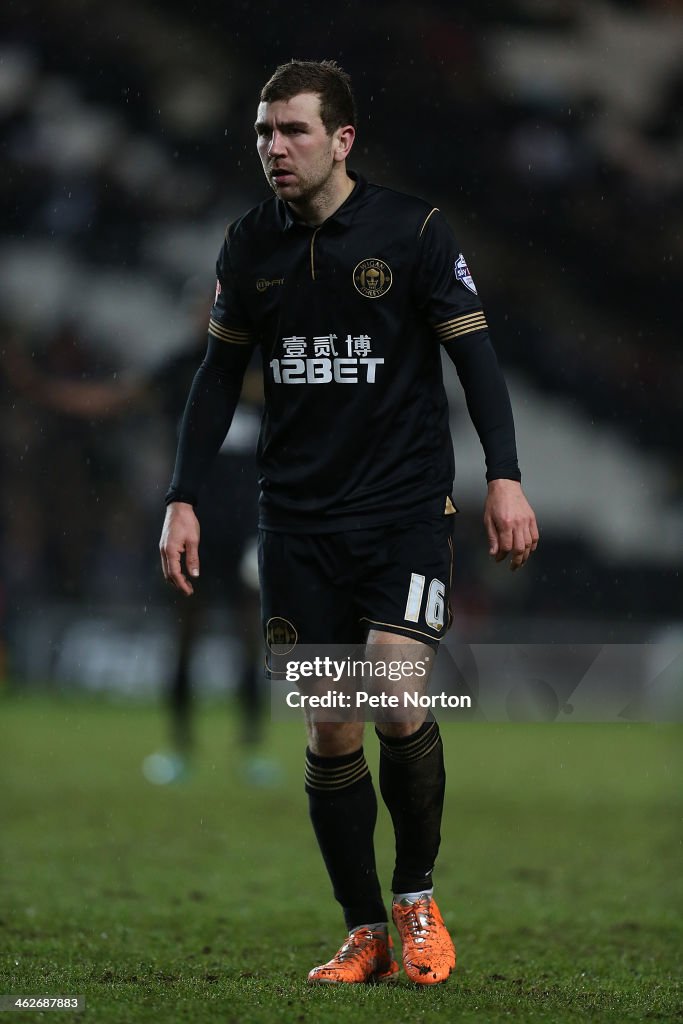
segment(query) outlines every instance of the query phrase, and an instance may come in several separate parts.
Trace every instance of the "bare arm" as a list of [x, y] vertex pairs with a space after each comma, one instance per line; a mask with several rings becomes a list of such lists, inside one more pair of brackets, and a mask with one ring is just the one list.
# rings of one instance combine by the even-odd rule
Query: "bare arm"
[[139, 403], [146, 394], [146, 386], [142, 380], [128, 378], [112, 382], [98, 382], [62, 380], [41, 380], [30, 396], [46, 407], [68, 415], [86, 418], [110, 418], [125, 412], [130, 405]]
[[96, 381], [81, 379], [56, 378], [43, 371], [16, 345], [7, 345], [3, 367], [8, 379], [16, 390], [24, 394], [34, 403], [56, 412], [75, 417], [96, 419], [113, 417], [125, 412], [130, 404], [137, 404], [146, 396], [147, 388], [145, 380], [130, 374], [120, 375], [115, 379]]

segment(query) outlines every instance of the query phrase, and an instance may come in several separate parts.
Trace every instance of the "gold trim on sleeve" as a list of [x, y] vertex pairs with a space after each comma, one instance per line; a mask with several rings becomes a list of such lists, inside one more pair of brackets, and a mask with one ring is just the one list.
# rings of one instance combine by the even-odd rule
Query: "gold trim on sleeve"
[[476, 312], [451, 319], [435, 326], [434, 329], [439, 340], [443, 342], [462, 335], [476, 331], [488, 329], [488, 325], [485, 318], [483, 311], [476, 311]]
[[229, 328], [223, 325], [211, 317], [209, 321], [209, 333], [216, 337], [217, 339], [228, 343], [240, 345], [249, 345], [251, 341], [249, 332], [243, 329]]

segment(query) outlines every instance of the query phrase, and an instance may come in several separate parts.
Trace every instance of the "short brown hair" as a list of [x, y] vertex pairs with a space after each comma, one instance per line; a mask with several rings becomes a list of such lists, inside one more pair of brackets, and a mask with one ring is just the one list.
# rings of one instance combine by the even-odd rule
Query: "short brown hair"
[[314, 93], [320, 97], [320, 114], [322, 122], [328, 135], [339, 127], [347, 125], [356, 126], [357, 112], [349, 75], [333, 60], [314, 61], [296, 60], [292, 59], [288, 64], [279, 65], [261, 91], [260, 100], [267, 103], [282, 100], [286, 101], [302, 93]]

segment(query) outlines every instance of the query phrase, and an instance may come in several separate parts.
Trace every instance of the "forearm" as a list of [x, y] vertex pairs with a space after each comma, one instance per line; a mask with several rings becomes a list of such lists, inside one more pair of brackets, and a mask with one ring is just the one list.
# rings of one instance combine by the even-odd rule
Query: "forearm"
[[139, 403], [145, 395], [145, 381], [128, 378], [116, 382], [75, 380], [53, 380], [45, 379], [36, 390], [36, 399], [45, 406], [58, 412], [75, 417], [95, 419], [113, 418], [127, 411], [131, 405]]
[[468, 412], [479, 437], [484, 451], [487, 469], [486, 480], [503, 479], [521, 480], [521, 476], [518, 465], [513, 416], [507, 387], [495, 353], [487, 334], [477, 334], [454, 339], [444, 344], [447, 354], [454, 364], [465, 393]]
[[229, 429], [240, 395], [242, 381], [248, 360], [248, 353], [221, 352], [210, 340], [207, 356], [197, 372], [191, 387], [182, 421], [172, 482], [166, 497], [166, 502], [181, 501], [196, 505], [203, 481]]

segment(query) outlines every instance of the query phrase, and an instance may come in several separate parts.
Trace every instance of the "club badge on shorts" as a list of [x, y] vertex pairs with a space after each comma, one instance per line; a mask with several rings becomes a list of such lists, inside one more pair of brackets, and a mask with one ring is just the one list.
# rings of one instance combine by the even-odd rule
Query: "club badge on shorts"
[[296, 629], [290, 621], [283, 617], [276, 616], [270, 618], [266, 624], [266, 643], [269, 650], [274, 654], [283, 655], [290, 653], [298, 643], [298, 634]]
[[477, 294], [477, 290], [467, 264], [464, 256], [461, 252], [457, 258], [454, 265], [454, 272], [457, 280], [461, 281], [472, 293]]

